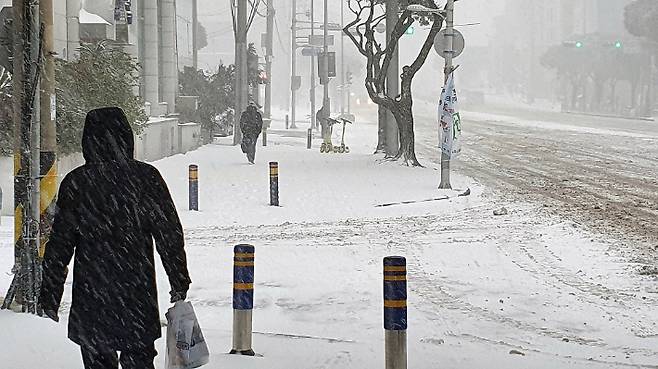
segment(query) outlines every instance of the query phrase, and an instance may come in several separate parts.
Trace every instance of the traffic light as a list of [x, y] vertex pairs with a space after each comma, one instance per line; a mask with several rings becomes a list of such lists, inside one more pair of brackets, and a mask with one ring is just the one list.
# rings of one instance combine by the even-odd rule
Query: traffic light
[[352, 85], [353, 73], [349, 71], [347, 72], [346, 73], [346, 84], [348, 85]]
[[413, 35], [415, 33], [415, 29], [414, 26], [409, 26], [405, 32], [406, 35]]
[[585, 45], [583, 41], [575, 40], [576, 41], [571, 40], [573, 41], [565, 41], [562, 43], [564, 47], [576, 48], [579, 49], [584, 48]]
[[623, 49], [624, 45], [622, 41], [616, 40], [618, 41], [609, 41], [602, 44], [603, 47], [607, 49], [610, 49], [619, 50]]

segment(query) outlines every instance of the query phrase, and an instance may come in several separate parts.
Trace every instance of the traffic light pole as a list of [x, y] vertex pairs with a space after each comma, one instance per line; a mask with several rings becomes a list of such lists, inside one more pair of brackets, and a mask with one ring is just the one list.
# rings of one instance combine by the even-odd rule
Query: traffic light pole
[[[445, 66], [444, 72], [445, 76], [445, 81], [447, 82], [449, 76], [454, 70], [453, 66], [454, 46], [454, 0], [448, 0], [445, 10], [446, 10], [446, 41]], [[441, 154], [441, 180], [439, 185], [439, 189], [451, 189], [450, 170], [450, 156], [442, 151]], [[452, 94], [452, 92], [446, 91], [446, 94]]]

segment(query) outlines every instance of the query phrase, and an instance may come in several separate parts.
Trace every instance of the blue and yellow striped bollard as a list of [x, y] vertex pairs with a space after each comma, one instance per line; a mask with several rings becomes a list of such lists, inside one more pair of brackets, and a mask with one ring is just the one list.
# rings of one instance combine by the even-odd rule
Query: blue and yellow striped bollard
[[254, 272], [255, 248], [251, 245], [241, 244], [234, 247], [234, 276], [233, 299], [233, 307], [234, 311], [233, 318], [233, 346], [230, 353], [250, 356], [254, 356], [255, 354], [252, 348], [252, 316], [254, 300]]
[[269, 162], [270, 174], [270, 205], [279, 207], [279, 184], [278, 180], [279, 170], [278, 162]]
[[406, 259], [400, 256], [389, 256], [384, 259], [383, 286], [384, 284], [384, 318], [385, 340], [385, 356], [386, 369], [407, 369], [407, 338], [406, 334], [407, 326], [407, 292]]
[[199, 187], [198, 166], [193, 164], [189, 166], [189, 210], [194, 211], [199, 211], [199, 201], [198, 197], [199, 193]]

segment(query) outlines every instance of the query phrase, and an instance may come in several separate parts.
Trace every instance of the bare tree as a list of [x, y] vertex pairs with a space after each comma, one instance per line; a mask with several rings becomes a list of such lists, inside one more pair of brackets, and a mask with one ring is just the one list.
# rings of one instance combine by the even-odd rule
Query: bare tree
[[344, 32], [351, 40], [359, 51], [367, 60], [365, 85], [369, 95], [373, 102], [388, 109], [394, 116], [399, 129], [400, 145], [395, 159], [403, 158], [406, 163], [415, 166], [421, 166], [416, 157], [415, 148], [412, 88], [413, 79], [425, 62], [433, 45], [434, 39], [442, 27], [443, 19], [441, 15], [434, 13], [424, 18], [426, 22], [431, 25], [430, 31], [413, 63], [402, 68], [401, 79], [401, 92], [399, 96], [388, 96], [386, 89], [386, 78], [391, 60], [401, 38], [412, 24], [422, 18], [412, 13], [406, 6], [410, 4], [419, 4], [431, 9], [437, 9], [437, 5], [431, 0], [417, 0], [401, 1], [404, 5], [399, 19], [391, 35], [391, 39], [384, 44], [383, 40], [377, 38], [375, 29], [385, 20], [386, 15], [382, 0], [348, 0], [349, 9], [355, 15], [355, 19], [344, 27]]

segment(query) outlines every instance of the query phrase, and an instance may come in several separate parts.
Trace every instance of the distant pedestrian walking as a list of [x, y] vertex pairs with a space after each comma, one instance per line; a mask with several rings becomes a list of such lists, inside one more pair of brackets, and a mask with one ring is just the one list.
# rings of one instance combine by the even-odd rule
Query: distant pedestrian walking
[[68, 265], [73, 257], [73, 299], [70, 311], [68, 337], [81, 347], [85, 369], [118, 369], [120, 362], [122, 369], [154, 369], [153, 359], [157, 354], [153, 342], [162, 335], [158, 305], [153, 241], [169, 279], [172, 302], [184, 300], [191, 280], [188, 274], [182, 227], [166, 184], [157, 169], [133, 158], [134, 142], [132, 130], [123, 111], [118, 108], [104, 108], [91, 111], [87, 115], [82, 138], [82, 149], [86, 163], [66, 176], [60, 187], [53, 229], [47, 245], [43, 262], [43, 282], [41, 292], [41, 306], [48, 317], [57, 321]]
[[247, 154], [248, 161], [253, 165], [255, 158], [257, 140], [262, 130], [263, 124], [262, 116], [254, 104], [250, 104], [247, 108], [241, 115], [240, 122], [240, 126], [243, 136], [241, 146], [243, 153]]

